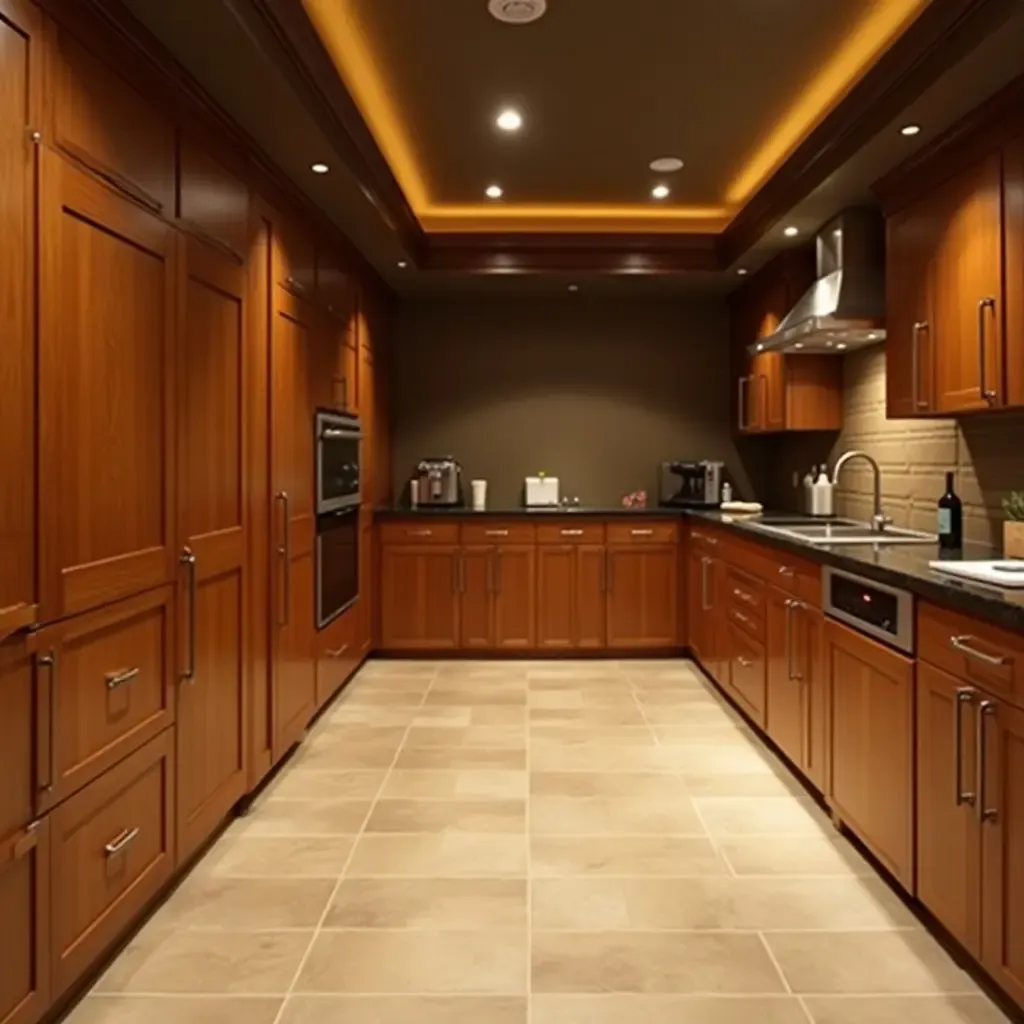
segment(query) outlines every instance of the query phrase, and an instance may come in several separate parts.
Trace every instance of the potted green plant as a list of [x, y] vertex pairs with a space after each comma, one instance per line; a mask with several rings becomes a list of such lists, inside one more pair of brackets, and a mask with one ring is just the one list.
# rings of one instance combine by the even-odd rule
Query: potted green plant
[[1013, 491], [1007, 498], [1003, 499], [1003, 507], [1007, 517], [1004, 527], [1004, 556], [1008, 558], [1024, 558], [1024, 492]]

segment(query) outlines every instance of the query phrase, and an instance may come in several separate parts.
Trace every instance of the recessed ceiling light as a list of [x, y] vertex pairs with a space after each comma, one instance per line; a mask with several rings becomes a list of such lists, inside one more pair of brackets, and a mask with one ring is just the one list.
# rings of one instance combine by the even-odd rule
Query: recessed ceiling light
[[736, 270], [738, 276], [745, 276], [749, 273], [748, 268], [744, 267], [741, 267]]
[[486, 188], [485, 193], [488, 198], [493, 199], [500, 199], [503, 194], [503, 189], [494, 183]]
[[652, 188], [651, 193], [652, 197], [656, 199], [664, 199], [670, 194], [670, 190], [668, 186], [664, 184], [658, 184]]
[[397, 264], [399, 269], [404, 269], [408, 267], [407, 261], [403, 260], [399, 260]]
[[900, 132], [903, 136], [910, 137], [915, 136], [921, 132], [921, 125], [912, 123], [903, 126], [900, 130]]
[[521, 128], [523, 121], [522, 115], [516, 110], [512, 108], [506, 108], [500, 112], [495, 121], [497, 127], [507, 132], [515, 132]]
[[320, 162], [316, 162], [311, 165], [311, 170], [317, 174], [325, 174], [329, 172], [329, 167], [327, 164]]
[[841, 342], [837, 344], [836, 348], [842, 350], [847, 348], [846, 342], [845, 344]]
[[568, 292], [578, 292], [579, 288], [578, 284], [568, 284]]
[[804, 347], [802, 342], [797, 342], [793, 345], [794, 349], [801, 349]]
[[684, 165], [683, 160], [677, 157], [663, 157], [652, 160], [649, 165], [650, 169], [658, 173], [673, 173], [681, 169]]
[[488, 9], [493, 16], [500, 21], [510, 24], [527, 24], [536, 20], [544, 15], [547, 5], [547, 0], [489, 0]]
[[878, 340], [879, 336], [877, 332], [869, 332], [867, 336], [869, 340]]
[[799, 229], [795, 226], [791, 225], [785, 228], [783, 233], [787, 237], [794, 237], [799, 234]]
[[764, 343], [760, 343], [756, 345], [756, 350], [760, 352], [764, 349]]

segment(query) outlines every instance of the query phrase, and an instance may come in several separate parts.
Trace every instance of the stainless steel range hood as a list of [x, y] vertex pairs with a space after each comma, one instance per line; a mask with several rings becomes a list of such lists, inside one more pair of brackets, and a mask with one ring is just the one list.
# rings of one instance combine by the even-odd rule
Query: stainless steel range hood
[[749, 352], [830, 353], [839, 355], [883, 341], [885, 337], [884, 220], [878, 212], [869, 208], [850, 208], [823, 227], [816, 240], [818, 278], [781, 322], [774, 333], [749, 346]]

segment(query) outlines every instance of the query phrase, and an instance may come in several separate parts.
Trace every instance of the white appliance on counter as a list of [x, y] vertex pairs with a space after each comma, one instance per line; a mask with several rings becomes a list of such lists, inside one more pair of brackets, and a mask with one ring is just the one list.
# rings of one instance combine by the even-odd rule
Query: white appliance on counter
[[1024, 588], [1024, 560], [1010, 560], [1005, 559], [986, 561], [929, 561], [929, 567], [944, 573], [1004, 588]]
[[555, 477], [542, 476], [526, 477], [524, 483], [524, 503], [526, 507], [554, 507], [559, 505], [559, 479]]

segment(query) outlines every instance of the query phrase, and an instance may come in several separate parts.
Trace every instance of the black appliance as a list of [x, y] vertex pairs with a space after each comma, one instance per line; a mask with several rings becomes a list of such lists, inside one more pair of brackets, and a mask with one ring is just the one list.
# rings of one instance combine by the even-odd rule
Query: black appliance
[[359, 596], [359, 508], [353, 507], [319, 514], [317, 520], [315, 552], [316, 623], [318, 629], [322, 629], [355, 602]]
[[660, 463], [659, 504], [663, 506], [682, 507], [717, 507], [721, 502], [721, 492], [724, 462], [706, 461], [671, 461]]
[[864, 634], [910, 654], [914, 654], [914, 603], [912, 593], [838, 569], [826, 566], [821, 570], [825, 613]]
[[318, 515], [358, 506], [360, 502], [360, 453], [362, 436], [358, 418], [334, 412], [318, 411], [315, 417], [316, 463], [316, 510]]

